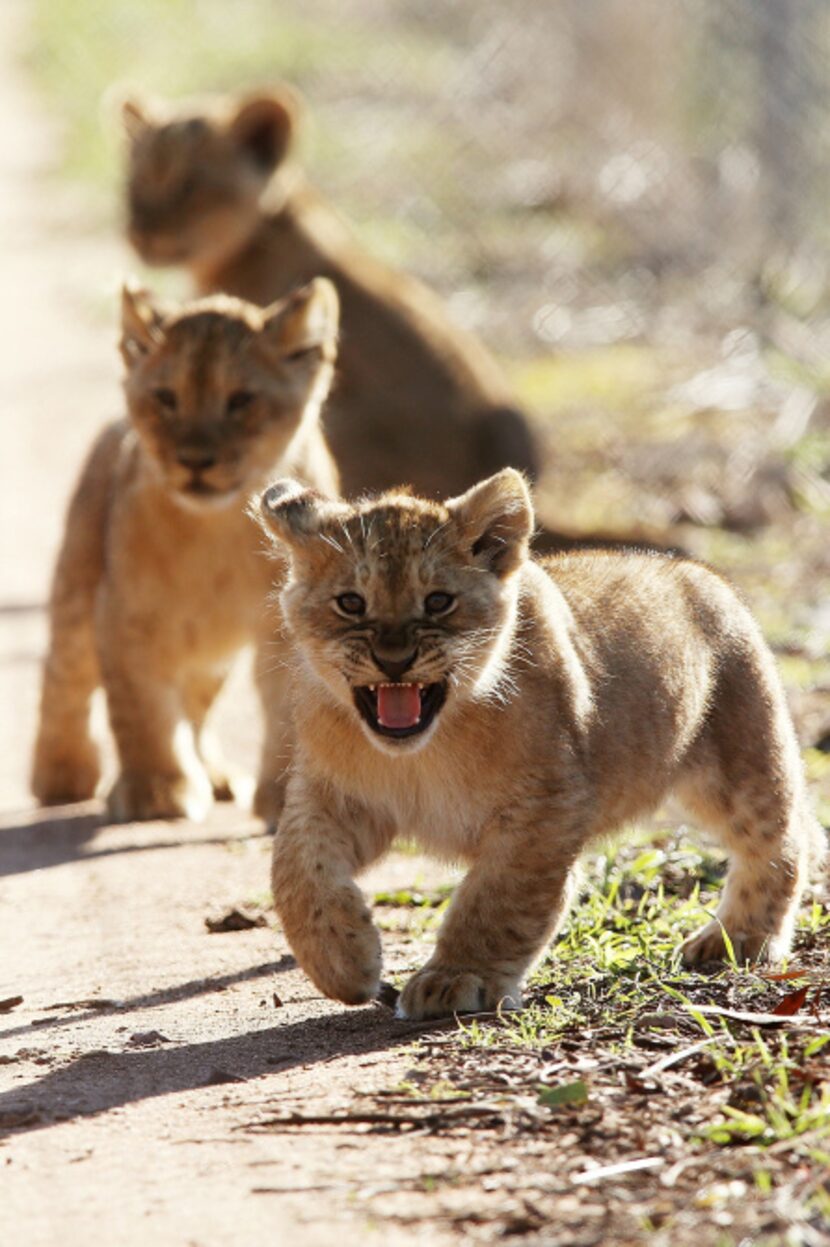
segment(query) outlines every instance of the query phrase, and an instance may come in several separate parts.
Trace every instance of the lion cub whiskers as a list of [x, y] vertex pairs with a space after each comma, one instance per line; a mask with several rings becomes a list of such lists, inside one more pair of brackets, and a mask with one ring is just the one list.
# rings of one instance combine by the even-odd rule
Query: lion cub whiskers
[[508, 469], [441, 505], [396, 492], [351, 504], [328, 501], [294, 481], [279, 482], [264, 493], [259, 510], [262, 527], [290, 556], [291, 570], [280, 597], [287, 628], [299, 653], [294, 692], [296, 751], [274, 848], [273, 888], [276, 907], [300, 963], [323, 992], [348, 1003], [367, 1002], [379, 989], [380, 939], [353, 877], [387, 850], [396, 834], [406, 833], [437, 854], [470, 862], [427, 965], [410, 979], [401, 995], [400, 1012], [411, 1019], [520, 1003], [524, 974], [565, 918], [577, 857], [590, 842], [655, 809], [672, 793], [713, 832], [732, 858], [716, 918], [683, 945], [689, 963], [725, 957], [727, 935], [739, 959], [778, 959], [786, 954], [810, 865], [822, 855], [823, 835], [809, 807], [795, 736], [773, 660], [750, 614], [719, 575], [696, 562], [635, 553], [587, 552], [536, 562], [527, 555], [534, 514], [522, 476]]

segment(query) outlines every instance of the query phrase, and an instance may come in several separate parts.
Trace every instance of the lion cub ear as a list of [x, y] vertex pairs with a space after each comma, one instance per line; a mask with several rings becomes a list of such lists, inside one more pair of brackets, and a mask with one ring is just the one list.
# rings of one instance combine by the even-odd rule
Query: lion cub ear
[[118, 127], [132, 144], [148, 130], [156, 127], [160, 119], [158, 105], [126, 83], [119, 82], [109, 85], [100, 98], [100, 115], [106, 129]]
[[290, 151], [301, 111], [300, 97], [284, 85], [281, 89], [247, 97], [238, 102], [229, 120], [229, 134], [261, 173], [270, 174], [282, 163]]
[[329, 526], [350, 514], [346, 504], [328, 499], [316, 491], [290, 478], [277, 480], [267, 488], [259, 499], [253, 499], [248, 510], [272, 541], [288, 546], [293, 554], [310, 555], [332, 548], [332, 542], [326, 531]]
[[146, 289], [134, 282], [125, 282], [122, 288], [122, 302], [120, 351], [128, 367], [160, 346], [164, 340], [164, 327], [165, 315]]
[[319, 350], [326, 359], [334, 360], [339, 322], [339, 299], [334, 285], [326, 278], [318, 277], [305, 286], [294, 291], [288, 298], [264, 309], [262, 333], [269, 347], [283, 359], [297, 358]]
[[534, 515], [529, 489], [524, 477], [513, 469], [507, 468], [445, 503], [460, 531], [462, 545], [475, 564], [502, 578], [510, 574], [527, 558], [529, 541], [534, 525]]

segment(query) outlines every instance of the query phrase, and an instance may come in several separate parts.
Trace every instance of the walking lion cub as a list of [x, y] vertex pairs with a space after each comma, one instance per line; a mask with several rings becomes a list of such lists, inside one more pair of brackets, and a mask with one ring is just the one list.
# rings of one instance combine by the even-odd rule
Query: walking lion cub
[[294, 693], [296, 750], [274, 848], [273, 888], [276, 907], [299, 962], [323, 993], [352, 1005], [370, 1000], [378, 991], [381, 963], [380, 939], [353, 878], [405, 832], [440, 856], [469, 861], [429, 962], [407, 982], [398, 1011], [410, 1019], [520, 1004], [522, 978], [564, 919], [577, 858], [589, 842], [653, 810], [672, 792], [713, 831], [732, 859], [717, 917], [683, 944], [688, 963], [725, 957], [725, 931], [739, 959], [778, 959], [786, 954], [810, 865], [821, 855], [822, 832], [809, 808], [796, 740], [772, 658], [750, 613], [720, 576], [695, 562], [635, 553], [585, 552], [535, 561], [527, 556], [534, 515], [524, 478], [509, 468], [442, 505], [395, 492], [355, 504], [327, 500], [295, 481], [280, 481], [265, 492], [258, 509], [263, 527], [290, 552], [291, 569], [280, 599], [299, 656]]
[[266, 712], [265, 744], [254, 808], [271, 821], [278, 811], [286, 748], [285, 657], [265, 607], [275, 568], [264, 555], [260, 532], [245, 511], [245, 500], [277, 472], [288, 471], [325, 492], [337, 492], [336, 472], [319, 426], [319, 410], [329, 387], [336, 350], [338, 303], [332, 284], [321, 278], [266, 310], [223, 296], [168, 308], [156, 304], [146, 291], [124, 288], [121, 338], [128, 419], [106, 427], [93, 447], [71, 501], [52, 588], [50, 644], [45, 669], [32, 779], [33, 794], [45, 805], [91, 798], [99, 780], [98, 752], [89, 731], [90, 700], [96, 687], [103, 683], [121, 771], [109, 796], [110, 813], [119, 820], [204, 816], [213, 799], [241, 795], [206, 728], [207, 715], [238, 650], [251, 641], [258, 645], [257, 677]]

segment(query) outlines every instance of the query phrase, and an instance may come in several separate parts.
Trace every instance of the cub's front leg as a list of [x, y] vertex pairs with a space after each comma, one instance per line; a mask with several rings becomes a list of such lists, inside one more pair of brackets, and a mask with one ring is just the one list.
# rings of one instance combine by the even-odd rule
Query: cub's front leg
[[505, 831], [503, 827], [486, 841], [473, 867], [458, 888], [440, 932], [434, 956], [406, 984], [398, 1002], [398, 1015], [404, 1018], [416, 1020], [459, 1013], [521, 1007], [523, 979], [529, 967], [564, 920], [573, 890], [573, 869], [579, 845], [537, 827], [526, 833]]
[[255, 678], [262, 706], [264, 729], [259, 772], [253, 802], [253, 811], [271, 828], [275, 827], [283, 809], [292, 750], [292, 732], [290, 695], [292, 652], [278, 622], [258, 642], [255, 661]]
[[99, 649], [110, 722], [119, 754], [120, 772], [107, 800], [111, 818], [122, 822], [185, 817], [195, 820], [204, 819], [214, 800], [210, 781], [198, 754], [192, 725], [187, 721], [181, 692], [173, 673], [174, 663], [170, 655], [163, 653], [157, 643], [159, 621], [154, 627], [141, 620], [123, 618], [104, 610], [99, 623]]
[[353, 1006], [367, 1002], [378, 994], [381, 966], [381, 942], [364, 899], [354, 880], [355, 874], [375, 860], [389, 847], [394, 830], [378, 826], [372, 815], [296, 772], [289, 778], [284, 809], [276, 833], [273, 851], [272, 883], [275, 906], [286, 935], [302, 969], [325, 995]]

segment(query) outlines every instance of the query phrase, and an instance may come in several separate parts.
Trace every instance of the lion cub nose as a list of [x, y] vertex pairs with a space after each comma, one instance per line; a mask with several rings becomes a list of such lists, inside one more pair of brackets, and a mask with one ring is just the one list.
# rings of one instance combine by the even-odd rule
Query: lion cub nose
[[402, 658], [395, 658], [379, 654], [373, 649], [372, 657], [379, 668], [392, 680], [399, 680], [413, 665], [417, 656], [417, 649]]
[[181, 447], [177, 450], [176, 457], [180, 465], [195, 470], [205, 470], [214, 466], [217, 460], [214, 451], [199, 447]]

